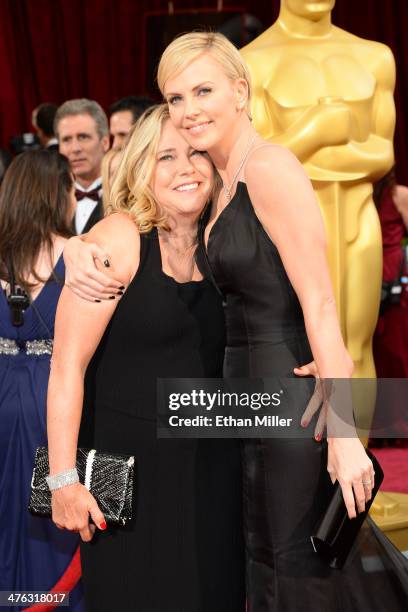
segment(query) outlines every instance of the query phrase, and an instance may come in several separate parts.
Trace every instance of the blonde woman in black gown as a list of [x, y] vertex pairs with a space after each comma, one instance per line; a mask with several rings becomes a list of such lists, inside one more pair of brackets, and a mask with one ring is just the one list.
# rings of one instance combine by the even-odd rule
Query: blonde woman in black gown
[[[158, 69], [158, 83], [167, 102], [173, 123], [190, 145], [208, 152], [223, 181], [223, 187], [214, 199], [202, 243], [204, 261], [224, 296], [227, 327], [227, 342], [224, 372], [227, 377], [292, 377], [297, 367], [314, 359], [320, 378], [350, 378], [353, 371], [353, 364], [341, 337], [328, 269], [323, 223], [311, 184], [298, 160], [286, 149], [263, 141], [253, 128], [249, 114], [251, 88], [248, 71], [238, 51], [221, 35], [212, 33], [190, 33], [177, 38], [164, 52]], [[248, 612], [295, 612], [299, 609], [340, 612], [393, 610], [402, 612], [408, 605], [408, 563], [382, 534], [370, 527], [361, 534], [368, 558], [363, 558], [360, 547], [344, 570], [332, 570], [314, 553], [309, 536], [329, 501], [332, 481], [338, 480], [351, 519], [364, 509], [373, 485], [373, 467], [357, 437], [330, 437], [318, 445], [310, 435], [310, 440], [265, 439], [245, 440], [242, 445], [244, 480], [244, 507], [247, 562]], [[86, 283], [78, 282], [78, 273], [70, 265], [71, 283], [84, 297], [101, 296], [117, 285], [95, 274], [89, 264], [76, 267], [89, 278]], [[87, 253], [77, 240], [70, 251], [76, 262]], [[300, 422], [305, 405], [297, 407]], [[88, 249], [88, 256], [105, 254]]]

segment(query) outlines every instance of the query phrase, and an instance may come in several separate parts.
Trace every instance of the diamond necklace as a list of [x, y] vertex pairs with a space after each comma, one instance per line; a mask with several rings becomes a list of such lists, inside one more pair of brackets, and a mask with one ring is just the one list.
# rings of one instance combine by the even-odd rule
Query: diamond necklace
[[223, 189], [229, 202], [232, 198], [232, 190], [234, 186], [236, 180], [250, 152], [253, 143], [257, 137], [257, 133], [255, 133], [251, 140], [245, 153], [242, 158], [240, 163], [234, 175], [230, 186], [227, 186], [223, 181]]

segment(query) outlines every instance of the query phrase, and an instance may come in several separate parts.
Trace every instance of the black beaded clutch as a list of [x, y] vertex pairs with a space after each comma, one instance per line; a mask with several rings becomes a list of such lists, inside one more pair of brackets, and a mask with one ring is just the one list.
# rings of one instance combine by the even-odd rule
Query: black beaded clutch
[[337, 480], [333, 488], [333, 494], [327, 509], [311, 536], [311, 539], [314, 550], [326, 561], [329, 566], [335, 569], [341, 569], [345, 563], [352, 549], [360, 529], [367, 516], [369, 510], [383, 480], [384, 474], [382, 469], [375, 456], [367, 449], [365, 450], [371, 460], [375, 471], [374, 484], [371, 499], [366, 503], [364, 512], [358, 513], [355, 518], [350, 519], [344, 501], [341, 488]]
[[[103, 453], [94, 450], [78, 448], [77, 453], [76, 465], [80, 482], [85, 485], [94, 497], [107, 522], [125, 525], [132, 515], [132, 505], [134, 470], [134, 457], [116, 454]], [[46, 447], [37, 448], [31, 486], [31, 492], [29, 504], [29, 510], [34, 514], [51, 517], [51, 493], [45, 478], [49, 473], [48, 451]]]

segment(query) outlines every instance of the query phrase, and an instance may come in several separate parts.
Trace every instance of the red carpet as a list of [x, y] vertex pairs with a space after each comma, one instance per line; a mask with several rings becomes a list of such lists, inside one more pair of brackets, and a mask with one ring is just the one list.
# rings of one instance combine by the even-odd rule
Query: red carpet
[[[70, 592], [76, 585], [81, 576], [81, 570], [80, 551], [78, 547], [69, 565], [62, 576], [57, 582], [50, 592]], [[37, 604], [25, 609], [25, 612], [50, 612], [56, 609], [57, 605], [45, 604]]]
[[383, 469], [385, 477], [380, 490], [385, 492], [408, 493], [408, 447], [403, 448], [369, 448], [374, 453]]

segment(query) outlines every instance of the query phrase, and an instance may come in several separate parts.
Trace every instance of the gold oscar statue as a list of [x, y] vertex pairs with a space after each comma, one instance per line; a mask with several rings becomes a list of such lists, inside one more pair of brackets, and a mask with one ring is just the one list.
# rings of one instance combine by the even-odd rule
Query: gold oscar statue
[[[372, 337], [378, 316], [382, 271], [381, 227], [372, 198], [372, 183], [384, 175], [393, 165], [393, 135], [395, 123], [393, 92], [395, 81], [395, 63], [390, 49], [383, 44], [362, 39], [333, 25], [330, 16], [336, 0], [282, 0], [278, 21], [241, 51], [251, 73], [253, 88], [252, 114], [255, 127], [265, 139], [289, 148], [303, 164], [312, 182], [323, 214], [329, 245], [329, 262], [343, 335], [355, 366], [355, 377], [376, 377], [372, 354]], [[408, 547], [408, 494], [383, 493], [376, 496], [370, 515], [402, 551]], [[375, 398], [359, 397], [358, 386], [353, 393], [353, 403], [365, 423], [370, 423]]]
[[289, 148], [302, 163], [313, 184], [322, 211], [329, 243], [329, 262], [343, 336], [354, 363], [356, 377], [376, 377], [372, 353], [372, 337], [378, 316], [382, 271], [381, 231], [378, 217], [372, 198], [372, 182], [383, 176], [393, 165], [393, 135], [395, 120], [393, 93], [395, 78], [394, 58], [389, 48], [383, 44], [362, 39], [333, 25], [330, 14], [336, 0], [282, 0], [278, 21], [241, 51], [252, 75], [253, 91], [252, 115], [255, 127], [265, 139]]

